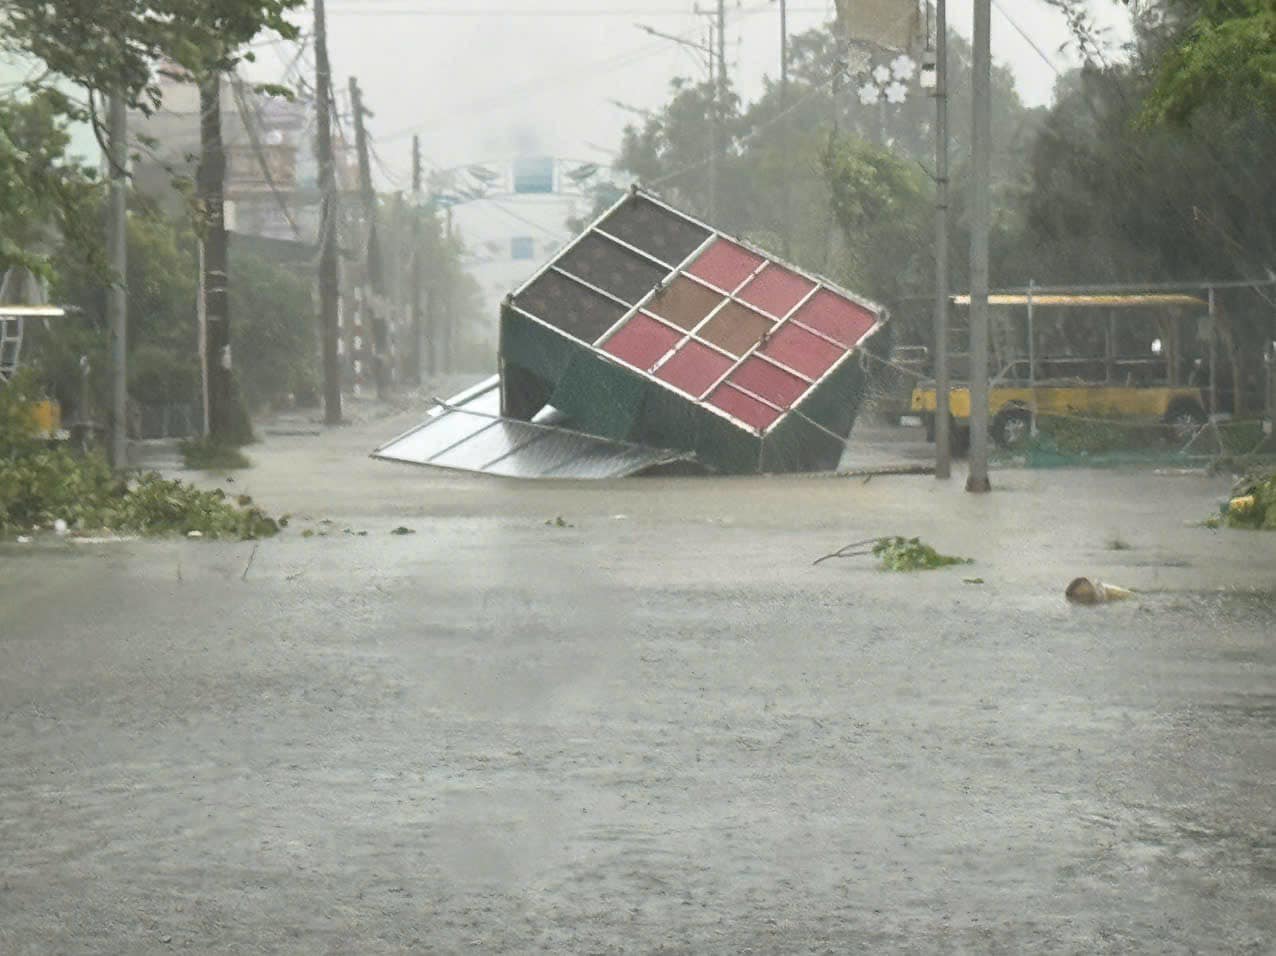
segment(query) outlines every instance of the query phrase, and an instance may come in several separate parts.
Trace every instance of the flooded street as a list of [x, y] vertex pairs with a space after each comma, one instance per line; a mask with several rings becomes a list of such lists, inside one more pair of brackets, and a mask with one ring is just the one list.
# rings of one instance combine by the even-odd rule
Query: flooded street
[[[0, 765], [0, 952], [678, 952], [1269, 953], [1276, 944], [1276, 538], [1188, 526], [1214, 509], [1227, 479], [1076, 471], [994, 473], [997, 494], [975, 499], [929, 478], [638, 479], [611, 485], [517, 484], [432, 473], [361, 458], [403, 422], [267, 439], [233, 487], [294, 518], [286, 535], [259, 545], [177, 541], [0, 547]], [[857, 537], [912, 534], [975, 564], [917, 575], [883, 574], [865, 559], [810, 563]], [[1140, 589], [1134, 601], [1094, 609], [1065, 605], [1062, 588], [1077, 573]]]

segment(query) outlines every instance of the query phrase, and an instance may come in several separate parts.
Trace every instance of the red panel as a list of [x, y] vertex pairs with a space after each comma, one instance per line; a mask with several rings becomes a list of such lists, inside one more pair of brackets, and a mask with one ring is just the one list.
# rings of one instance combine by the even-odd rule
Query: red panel
[[787, 409], [808, 389], [808, 383], [760, 358], [752, 357], [746, 361], [730, 376], [729, 381], [775, 404]]
[[846, 353], [843, 349], [799, 327], [785, 322], [772, 336], [762, 351], [787, 366], [816, 380]]
[[745, 286], [738, 296], [742, 300], [761, 309], [778, 318], [786, 316], [814, 287], [814, 283], [796, 273], [772, 263]]
[[824, 288], [819, 292], [795, 314], [794, 318], [803, 324], [824, 334], [850, 348], [856, 346], [876, 321], [874, 315], [866, 309]]
[[727, 412], [736, 418], [760, 430], [765, 429], [780, 416], [780, 412], [735, 389], [725, 383], [716, 389], [709, 398], [709, 403]]
[[688, 341], [654, 373], [657, 377], [678, 387], [691, 395], [700, 396], [731, 367], [732, 360], [697, 342]]
[[733, 291], [754, 271], [763, 263], [762, 257], [755, 255], [737, 244], [721, 238], [711, 245], [686, 271], [726, 291]]
[[638, 313], [631, 318], [602, 346], [603, 350], [622, 359], [639, 368], [648, 370], [682, 338], [682, 334], [646, 315]]

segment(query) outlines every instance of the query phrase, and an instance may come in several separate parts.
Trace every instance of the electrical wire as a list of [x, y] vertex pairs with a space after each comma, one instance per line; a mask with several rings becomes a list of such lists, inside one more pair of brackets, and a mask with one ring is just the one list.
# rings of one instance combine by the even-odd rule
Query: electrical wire
[[[369, 17], [429, 17], [452, 18], [483, 18], [490, 17], [539, 19], [576, 18], [653, 17], [684, 17], [696, 13], [685, 9], [668, 8], [658, 9], [628, 8], [619, 9], [599, 8], [556, 8], [534, 9], [502, 8], [382, 8], [362, 6], [345, 8], [337, 6], [327, 8], [330, 15], [352, 18]], [[790, 8], [789, 13], [828, 13], [827, 7]]]

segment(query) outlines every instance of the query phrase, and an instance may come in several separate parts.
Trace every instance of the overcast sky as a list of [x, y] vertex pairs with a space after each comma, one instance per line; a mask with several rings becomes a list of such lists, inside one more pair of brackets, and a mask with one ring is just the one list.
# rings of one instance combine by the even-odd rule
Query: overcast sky
[[[369, 124], [381, 161], [381, 179], [390, 189], [405, 186], [412, 132], [420, 133], [428, 166], [448, 167], [472, 162], [507, 159], [521, 150], [574, 159], [607, 160], [626, 122], [635, 118], [611, 101], [652, 109], [666, 100], [671, 75], [703, 75], [704, 66], [693, 51], [640, 32], [637, 22], [703, 42], [709, 21], [694, 12], [694, 0], [329, 0], [330, 47], [337, 86], [343, 91], [349, 74], [358, 75], [368, 105], [376, 114]], [[1062, 17], [1041, 0], [994, 0], [994, 56], [1013, 67], [1027, 103], [1049, 103], [1056, 73], [1008, 21], [1006, 11], [1060, 70], [1072, 63], [1069, 53], [1059, 51], [1070, 39]], [[733, 78], [747, 98], [758, 94], [764, 76], [779, 73], [779, 17], [777, 0], [728, 0], [728, 60]], [[832, 0], [789, 0], [790, 32], [795, 33], [827, 23], [832, 18]], [[277, 76], [296, 52], [283, 45], [260, 50], [257, 76]], [[1114, 43], [1126, 34], [1116, 0], [1090, 0], [1098, 16], [1114, 26]], [[950, 0], [950, 23], [969, 37], [971, 26], [971, 0]], [[702, 9], [713, 6], [713, 0], [698, 0]]]

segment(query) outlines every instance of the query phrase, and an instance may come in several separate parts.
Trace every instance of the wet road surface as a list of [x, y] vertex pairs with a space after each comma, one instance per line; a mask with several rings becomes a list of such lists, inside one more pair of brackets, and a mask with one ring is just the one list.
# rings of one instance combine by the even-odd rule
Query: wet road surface
[[[171, 541], [102, 546], [0, 546], [0, 952], [673, 952], [1270, 953], [1276, 938], [1276, 539], [1187, 528], [1226, 484], [1199, 478], [999, 474], [1000, 494], [974, 501], [929, 479], [778, 479], [533, 487], [427, 475], [345, 455], [367, 436], [345, 433], [333, 441], [291, 437], [253, 452], [259, 468], [236, 479], [271, 507], [297, 514], [289, 535], [254, 545]], [[917, 576], [883, 574], [860, 560], [809, 567], [811, 559], [857, 537], [899, 531], [976, 559], [976, 565]], [[1061, 586], [1076, 572], [1146, 589], [1134, 602], [1087, 610], [1064, 605]]]

